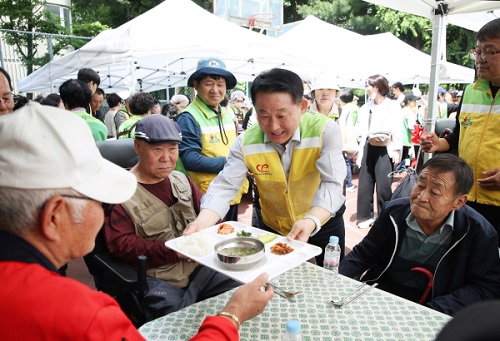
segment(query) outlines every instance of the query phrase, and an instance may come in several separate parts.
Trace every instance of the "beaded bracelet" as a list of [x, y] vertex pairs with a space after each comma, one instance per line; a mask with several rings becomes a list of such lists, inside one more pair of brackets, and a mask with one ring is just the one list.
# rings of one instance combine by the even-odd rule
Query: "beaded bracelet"
[[240, 326], [240, 322], [238, 317], [235, 315], [231, 313], [222, 311], [217, 314], [217, 315], [227, 317], [235, 321], [237, 325], [237, 329], [239, 330]]

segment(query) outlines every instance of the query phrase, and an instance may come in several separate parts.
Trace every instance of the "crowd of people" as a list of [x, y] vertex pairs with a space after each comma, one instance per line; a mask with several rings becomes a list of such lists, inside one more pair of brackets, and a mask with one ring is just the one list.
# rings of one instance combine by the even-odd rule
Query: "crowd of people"
[[[4, 306], [0, 327], [6, 339], [70, 339], [74, 338], [138, 340], [142, 338], [114, 300], [58, 273], [65, 264], [92, 251], [97, 233], [103, 227], [107, 246], [114, 257], [132, 265], [140, 254], [148, 257], [148, 276], [163, 281], [169, 294], [164, 313], [169, 313], [236, 287], [240, 284], [165, 247], [165, 241], [184, 235], [188, 236], [222, 221], [238, 221], [238, 204], [251, 185], [254, 196], [253, 226], [325, 249], [331, 235], [339, 236], [341, 251], [340, 274], [369, 283], [378, 283], [379, 288], [452, 316], [474, 303], [500, 299], [500, 218], [500, 167], [498, 163], [500, 64], [500, 19], [495, 19], [478, 30], [476, 48], [471, 52], [479, 78], [461, 91], [438, 89], [436, 108], [428, 108], [426, 98], [415, 88], [408, 91], [399, 81], [390, 85], [386, 77], [376, 74], [366, 78], [365, 103], [359, 108], [353, 89], [341, 89], [335, 82], [320, 76], [309, 85], [294, 72], [279, 68], [263, 71], [253, 80], [248, 95], [238, 88], [237, 80], [218, 57], [201, 58], [187, 85], [197, 93], [193, 98], [179, 93], [164, 104], [141, 91], [122, 99], [117, 93], [106, 94], [100, 87], [100, 77], [93, 69], [81, 68], [76, 79], [66, 80], [57, 93], [39, 97], [34, 102], [14, 93], [10, 75], [0, 67], [0, 267], [3, 283], [0, 299]], [[239, 324], [261, 313], [274, 292], [267, 284], [267, 273], [239, 288], [218, 315], [206, 318], [193, 340], [237, 340]], [[108, 139], [132, 139], [139, 162], [127, 171], [102, 158], [94, 142]], [[420, 152], [437, 153], [421, 167], [410, 196], [393, 200], [391, 172], [411, 167]], [[344, 217], [346, 191], [357, 192], [357, 227], [370, 230], [365, 238], [346, 255]], [[455, 118], [456, 124], [450, 135], [441, 137], [432, 132], [414, 133], [433, 111], [437, 118]], [[428, 277], [417, 270], [422, 267], [433, 276], [433, 291], [427, 295]], [[360, 169], [357, 189], [351, 180], [354, 164]], [[322, 254], [309, 261], [322, 266]], [[110, 108], [105, 114], [101, 107], [105, 100]], [[104, 215], [103, 204], [112, 204]], [[18, 295], [19, 288], [31, 295]], [[446, 151], [458, 149], [458, 156]]]

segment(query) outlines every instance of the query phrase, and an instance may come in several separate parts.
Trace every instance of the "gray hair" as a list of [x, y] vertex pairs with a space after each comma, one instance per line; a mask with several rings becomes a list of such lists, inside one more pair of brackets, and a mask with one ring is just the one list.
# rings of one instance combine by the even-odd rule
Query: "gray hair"
[[[82, 196], [80, 193], [70, 188], [56, 189], [23, 189], [0, 186], [0, 230], [18, 235], [20, 235], [24, 232], [34, 229], [39, 218], [41, 210], [47, 201], [51, 198], [57, 195], [69, 195]], [[69, 198], [64, 198], [71, 201], [71, 209], [72, 218], [75, 222], [79, 223], [83, 221], [83, 212], [87, 205], [87, 200], [81, 200]]]
[[184, 102], [189, 104], [189, 100], [187, 96], [181, 94], [177, 94], [172, 97], [170, 103], [174, 104], [178, 104]]

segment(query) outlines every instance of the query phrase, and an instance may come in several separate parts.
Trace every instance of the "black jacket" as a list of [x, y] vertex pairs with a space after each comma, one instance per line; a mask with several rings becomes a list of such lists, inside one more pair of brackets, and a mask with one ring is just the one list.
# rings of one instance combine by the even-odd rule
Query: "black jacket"
[[[430, 299], [427, 303], [429, 307], [447, 314], [453, 314], [460, 309], [474, 302], [490, 299], [500, 298], [500, 263], [497, 233], [484, 217], [465, 204], [461, 209], [457, 210], [455, 215], [451, 246], [439, 262], [434, 273], [434, 283]], [[409, 198], [400, 198], [386, 203], [381, 213], [368, 234], [344, 259], [340, 264], [339, 273], [352, 278], [358, 278], [366, 271], [362, 279], [369, 282], [376, 282], [391, 265], [393, 259], [399, 250], [407, 228], [406, 219], [410, 212]]]

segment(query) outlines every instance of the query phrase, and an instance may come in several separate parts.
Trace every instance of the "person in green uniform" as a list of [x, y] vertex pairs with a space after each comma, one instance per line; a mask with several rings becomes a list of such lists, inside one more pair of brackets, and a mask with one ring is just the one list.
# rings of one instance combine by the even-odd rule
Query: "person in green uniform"
[[129, 106], [131, 117], [121, 124], [118, 130], [118, 139], [135, 138], [135, 129], [138, 122], [143, 118], [150, 115], [154, 104], [154, 99], [149, 93], [139, 92], [130, 97], [129, 102]]
[[108, 131], [104, 123], [86, 112], [86, 108], [89, 107], [92, 95], [91, 91], [85, 83], [79, 80], [71, 79], [66, 81], [60, 86], [59, 91], [62, 100], [66, 109], [72, 112], [86, 121], [92, 132], [95, 141], [103, 141], [107, 139]]

